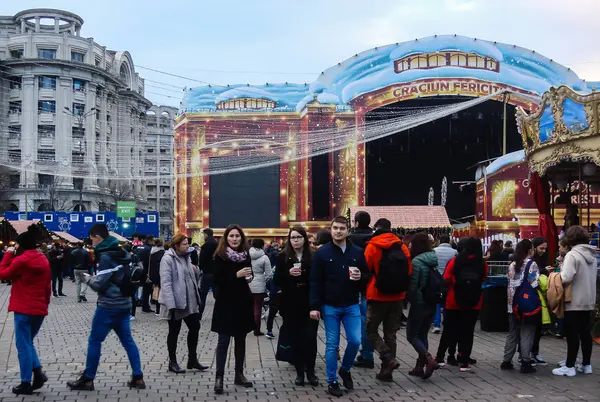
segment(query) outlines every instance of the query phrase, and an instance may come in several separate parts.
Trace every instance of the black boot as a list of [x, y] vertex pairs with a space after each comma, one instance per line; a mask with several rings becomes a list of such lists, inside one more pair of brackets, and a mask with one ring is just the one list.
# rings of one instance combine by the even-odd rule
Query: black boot
[[253, 387], [253, 382], [249, 381], [244, 375], [241, 370], [238, 371], [236, 370], [234, 381], [234, 384], [242, 386], [246, 388], [249, 388]]
[[214, 391], [217, 394], [223, 394], [224, 389], [223, 388], [223, 376], [221, 376], [217, 375], [215, 380]]
[[193, 358], [188, 358], [187, 365], [187, 369], [191, 370], [193, 369], [197, 370], [202, 371], [206, 370], [208, 367], [203, 365], [198, 362], [197, 357]]
[[298, 386], [304, 386], [305, 384], [304, 378], [305, 379], [304, 367], [300, 365], [297, 365], [296, 368], [297, 375], [295, 381], [295, 385]]
[[82, 375], [80, 378], [75, 381], [73, 381], [67, 382], [67, 386], [72, 390], [90, 391], [94, 391], [94, 385], [93, 380], [89, 379]]
[[12, 392], [17, 395], [32, 395], [33, 393], [33, 389], [31, 383], [27, 382], [22, 382], [17, 386], [13, 387]]
[[181, 374], [186, 372], [186, 370], [181, 368], [175, 358], [171, 358], [169, 361], [168, 371], [178, 374]]
[[139, 390], [144, 389], [146, 389], [146, 385], [143, 379], [143, 375], [138, 375], [136, 376], [132, 376], [131, 380], [127, 382], [127, 384], [130, 389], [134, 388]]
[[48, 381], [48, 377], [46, 375], [42, 370], [42, 366], [37, 368], [33, 369], [33, 376], [32, 389], [35, 390], [39, 389]]
[[317, 376], [315, 375], [314, 366], [312, 367], [307, 367], [306, 370], [306, 378], [311, 386], [315, 387], [319, 385], [319, 381]]

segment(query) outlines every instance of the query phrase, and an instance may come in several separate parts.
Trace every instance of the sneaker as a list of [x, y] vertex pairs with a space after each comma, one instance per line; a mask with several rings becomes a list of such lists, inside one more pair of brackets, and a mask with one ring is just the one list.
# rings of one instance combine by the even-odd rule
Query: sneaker
[[514, 368], [514, 364], [513, 366], [512, 362], [502, 362], [501, 367], [500, 365], [501, 370], [513, 370]]
[[587, 374], [585, 375], [591, 374], [593, 373], [592, 366], [590, 365], [578, 365], [577, 370], [580, 373]]
[[548, 364], [543, 358], [541, 355], [534, 355], [533, 358], [535, 361], [536, 365], [541, 366], [547, 366]]
[[335, 382], [334, 383], [330, 383], [328, 386], [328, 393], [331, 395], [339, 398], [339, 397], [343, 396], [343, 392], [340, 387], [339, 384], [340, 383]]
[[267, 337], [265, 338], [271, 339], [275, 339], [275, 336], [272, 331], [268, 331], [270, 332], [267, 332], [265, 336]]
[[571, 367], [571, 368], [564, 366], [563, 367], [557, 368], [552, 370], [552, 374], [558, 376], [563, 376], [572, 377], [576, 376], [576, 371], [575, 367]]
[[434, 327], [432, 331], [433, 334], [440, 334], [442, 332], [441, 328], [437, 327]]
[[435, 356], [437, 357], [435, 359], [439, 366], [440, 367], [445, 367], [446, 365], [445, 360], [444, 362], [444, 357]]
[[352, 390], [353, 388], [353, 381], [351, 375], [351, 373], [340, 368], [339, 372], [338, 372], [342, 380], [342, 383], [344, 387], [348, 390]]
[[460, 366], [460, 372], [471, 372], [472, 370], [470, 364], [466, 363], [462, 363]]

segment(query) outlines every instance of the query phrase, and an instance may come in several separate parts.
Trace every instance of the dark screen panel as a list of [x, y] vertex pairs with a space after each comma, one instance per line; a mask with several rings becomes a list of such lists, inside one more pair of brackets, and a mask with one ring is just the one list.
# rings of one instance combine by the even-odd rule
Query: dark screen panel
[[313, 214], [315, 219], [331, 219], [329, 206], [330, 200], [329, 175], [324, 173], [329, 171], [329, 154], [323, 154], [311, 158], [312, 170], [312, 204]]
[[[245, 228], [274, 228], [280, 226], [280, 169], [279, 164], [267, 167], [238, 172], [210, 176], [209, 186], [210, 194], [210, 212], [209, 219], [211, 228], [223, 228], [235, 222]], [[210, 162], [215, 162], [213, 157]]]

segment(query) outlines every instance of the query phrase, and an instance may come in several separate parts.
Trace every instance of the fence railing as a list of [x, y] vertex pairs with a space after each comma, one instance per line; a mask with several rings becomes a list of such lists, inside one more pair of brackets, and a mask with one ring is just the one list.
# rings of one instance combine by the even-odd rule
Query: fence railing
[[487, 261], [488, 267], [488, 276], [499, 275], [507, 275], [508, 273], [508, 268], [510, 264], [510, 262], [500, 261]]

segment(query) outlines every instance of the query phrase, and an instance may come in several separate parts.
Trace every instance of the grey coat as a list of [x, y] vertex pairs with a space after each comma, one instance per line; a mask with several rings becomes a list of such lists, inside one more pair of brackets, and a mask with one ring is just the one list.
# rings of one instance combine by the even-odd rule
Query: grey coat
[[253, 274], [253, 278], [249, 285], [251, 292], [257, 294], [266, 293], [266, 284], [271, 275], [271, 266], [269, 258], [265, 254], [264, 250], [255, 248], [251, 248], [249, 252], [251, 260]]
[[184, 257], [178, 256], [174, 249], [170, 249], [165, 252], [160, 264], [160, 284], [161, 288], [158, 301], [166, 311], [173, 309], [181, 310], [185, 310], [187, 306], [185, 274], [186, 269], [193, 270], [196, 280], [195, 290], [198, 291], [197, 283], [200, 276], [200, 272], [196, 267], [192, 266], [189, 255]]

